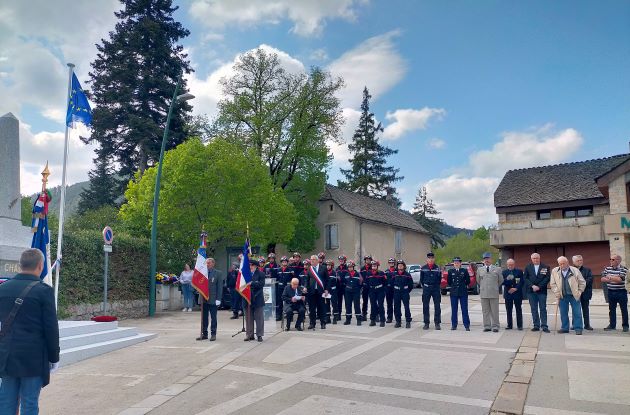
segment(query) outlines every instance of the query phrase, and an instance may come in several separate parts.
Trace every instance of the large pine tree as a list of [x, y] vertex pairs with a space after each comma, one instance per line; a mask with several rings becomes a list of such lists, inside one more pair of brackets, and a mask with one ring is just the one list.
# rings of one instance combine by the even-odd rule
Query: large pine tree
[[374, 114], [370, 112], [369, 101], [371, 96], [366, 86], [363, 92], [363, 100], [361, 106], [362, 111], [358, 126], [353, 137], [353, 141], [349, 146], [352, 157], [349, 161], [351, 165], [351, 169], [340, 169], [346, 181], [338, 181], [338, 187], [368, 196], [384, 199], [394, 206], [399, 207], [401, 203], [396, 196], [396, 190], [393, 184], [404, 178], [398, 175], [399, 169], [386, 165], [386, 158], [397, 153], [399, 150], [394, 150], [380, 144], [378, 134], [384, 131], [381, 123], [376, 124]]
[[[98, 55], [91, 65], [89, 98], [96, 104], [93, 112], [92, 135], [83, 141], [99, 143], [96, 157], [118, 166], [117, 176], [119, 180], [115, 196], [122, 195], [127, 182], [137, 170], [143, 173], [146, 168], [157, 162], [169, 107], [178, 77], [181, 73], [190, 73], [192, 69], [179, 41], [189, 35], [189, 31], [173, 19], [172, 15], [179, 7], [172, 7], [172, 0], [120, 0], [124, 8], [114, 14], [119, 20], [108, 39], [101, 39], [101, 44], [97, 45]], [[176, 106], [171, 119], [167, 149], [173, 148], [186, 138], [185, 127], [190, 118], [191, 107], [185, 102]], [[84, 195], [99, 198], [88, 203], [94, 206], [110, 203], [111, 199], [93, 189]], [[95, 180], [104, 181], [108, 178], [99, 176], [104, 170], [97, 165], [91, 176], [91, 186], [96, 185]], [[182, 81], [180, 93], [187, 92], [186, 82]]]
[[444, 221], [441, 218], [437, 217], [440, 213], [434, 203], [429, 197], [426, 187], [424, 186], [419, 188], [412, 210], [412, 215], [421, 226], [431, 234], [432, 246], [435, 247], [441, 247], [445, 245]]
[[95, 169], [88, 173], [90, 185], [81, 192], [78, 207], [78, 213], [82, 214], [89, 210], [96, 209], [105, 205], [114, 205], [118, 195], [116, 191], [116, 180], [112, 174], [112, 169], [106, 159], [95, 158]]

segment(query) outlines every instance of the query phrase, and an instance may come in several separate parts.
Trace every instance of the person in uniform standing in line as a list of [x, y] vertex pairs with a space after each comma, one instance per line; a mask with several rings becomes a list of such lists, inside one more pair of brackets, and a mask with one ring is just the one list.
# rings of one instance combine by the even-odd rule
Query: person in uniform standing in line
[[392, 285], [394, 292], [394, 296], [393, 300], [394, 304], [394, 314], [396, 321], [395, 328], [400, 328], [402, 316], [401, 313], [401, 302], [403, 303], [405, 310], [406, 328], [410, 328], [412, 319], [411, 315], [409, 301], [410, 303], [410, 292], [412, 291], [414, 283], [412, 277], [406, 270], [406, 263], [402, 260], [398, 260], [396, 273], [394, 275], [392, 281]]
[[386, 323], [392, 323], [393, 319], [394, 293], [393, 280], [397, 272], [396, 265], [396, 260], [393, 258], [389, 258], [388, 263], [388, 268], [385, 272], [387, 279], [385, 300], [386, 298]]
[[[264, 334], [264, 309], [265, 301], [263, 292], [263, 288], [265, 284], [265, 276], [263, 272], [259, 270], [259, 264], [254, 257], [250, 261], [251, 283], [251, 304], [246, 305], [245, 319], [246, 321], [246, 335], [244, 341], [254, 340], [254, 323], [256, 327], [255, 333], [257, 337], [258, 342], [262, 342]], [[260, 259], [264, 262], [264, 258]]]
[[522, 270], [516, 268], [514, 259], [511, 258], [506, 261], [507, 267], [502, 273], [503, 277], [503, 293], [507, 317], [507, 330], [513, 329], [513, 308], [516, 312], [517, 329], [522, 331], [523, 325], [522, 304], [525, 282]]
[[283, 317], [282, 316], [282, 294], [284, 289], [284, 285], [280, 287], [279, 282], [278, 273], [279, 267], [276, 261], [275, 253], [272, 252], [268, 254], [268, 263], [264, 266], [263, 271], [267, 278], [274, 278], [276, 282], [275, 283], [273, 288], [275, 296], [276, 306], [276, 321], [281, 321]]
[[584, 328], [586, 330], [592, 331], [593, 329], [590, 324], [590, 316], [589, 303], [592, 298], [593, 279], [592, 270], [589, 268], [583, 266], [583, 259], [582, 255], [575, 255], [572, 257], [572, 261], [575, 267], [579, 270], [583, 277], [586, 283], [585, 289], [580, 298], [580, 302], [582, 311]]
[[[330, 304], [332, 307], [332, 324], [336, 325], [341, 318], [341, 306], [338, 300], [338, 296], [337, 292], [339, 288], [340, 284], [340, 280], [334, 268], [334, 262], [331, 260], [326, 260], [326, 272], [327, 276], [326, 285], [326, 289], [330, 295]], [[327, 313], [330, 313], [330, 308], [327, 307]], [[330, 317], [326, 320], [329, 321]]]
[[549, 333], [547, 321], [547, 288], [550, 281], [551, 270], [549, 266], [541, 263], [541, 256], [537, 253], [531, 254], [531, 263], [526, 266], [524, 271], [525, 285], [526, 290], [531, 309], [533, 325], [531, 331], [535, 332], [541, 330], [546, 333]]
[[371, 270], [367, 278], [367, 282], [369, 286], [370, 312], [370, 326], [375, 326], [377, 315], [380, 322], [380, 327], [385, 327], [385, 319], [384, 302], [387, 278], [383, 272], [378, 269], [380, 262], [374, 259], [371, 263]]
[[346, 264], [347, 258], [344, 254], [338, 256], [339, 265], [336, 269], [336, 273], [338, 278], [338, 287], [337, 291], [338, 299], [339, 312], [342, 313], [343, 306], [345, 297], [345, 280], [343, 276], [343, 271], [347, 270]]
[[345, 291], [344, 295], [346, 314], [346, 319], [343, 325], [349, 325], [351, 322], [353, 309], [357, 320], [357, 325], [361, 326], [362, 318], [360, 305], [361, 293], [361, 281], [362, 279], [359, 272], [355, 271], [355, 265], [354, 261], [348, 261], [347, 268], [346, 270], [342, 271], [342, 277], [344, 280]]
[[[293, 259], [293, 264], [291, 268], [295, 276], [299, 278], [299, 276], [303, 274], [304, 270], [304, 267], [302, 259], [301, 261], [301, 256], [299, 252], [295, 252], [292, 257]], [[305, 285], [305, 280], [300, 279], [300, 285]]]
[[242, 316], [242, 297], [236, 288], [236, 282], [238, 278], [239, 267], [239, 263], [233, 262], [231, 271], [228, 274], [226, 284], [231, 297], [231, 305], [232, 315], [229, 319], [238, 319], [239, 315]]
[[450, 290], [451, 312], [451, 330], [456, 330], [458, 323], [458, 305], [461, 305], [462, 320], [466, 331], [470, 331], [470, 321], [468, 311], [468, 287], [470, 283], [470, 276], [467, 269], [461, 267], [462, 262], [460, 257], [455, 257], [453, 260], [454, 267], [448, 270], [447, 279]]
[[367, 313], [369, 298], [369, 287], [367, 283], [367, 279], [368, 275], [371, 271], [371, 265], [372, 259], [371, 255], [365, 255], [364, 258], [364, 265], [360, 272], [362, 279], [362, 320], [367, 322]]
[[477, 268], [477, 276], [480, 287], [480, 295], [483, 318], [484, 332], [498, 332], [500, 327], [499, 314], [499, 302], [500, 288], [503, 283], [503, 277], [501, 268], [492, 264], [491, 254], [487, 252], [483, 254], [483, 262], [485, 263]]
[[[290, 285], [293, 278], [297, 277], [293, 272], [293, 271], [288, 265], [288, 258], [285, 256], [281, 257], [280, 266], [277, 272], [277, 284], [282, 293], [284, 293], [285, 288]], [[280, 301], [277, 306], [276, 315], [282, 316], [283, 306], [283, 301]]]
[[441, 306], [440, 308], [441, 296], [440, 286], [441, 278], [441, 271], [438, 265], [435, 264], [435, 257], [432, 251], [427, 254], [427, 263], [421, 267], [420, 274], [420, 284], [423, 290], [422, 294], [423, 312], [424, 325], [423, 328], [425, 330], [429, 329], [430, 319], [430, 301], [433, 300], [434, 310], [434, 322], [436, 330], [441, 330]]

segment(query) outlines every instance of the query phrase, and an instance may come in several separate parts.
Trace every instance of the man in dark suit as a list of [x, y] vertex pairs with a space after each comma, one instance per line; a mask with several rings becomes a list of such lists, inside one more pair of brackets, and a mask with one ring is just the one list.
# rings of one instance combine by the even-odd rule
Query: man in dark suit
[[286, 316], [286, 325], [285, 330], [289, 332], [294, 312], [298, 312], [298, 316], [295, 327], [298, 331], [302, 331], [302, 323], [304, 319], [306, 310], [305, 305], [305, 287], [299, 285], [299, 278], [293, 278], [290, 283], [291, 284], [284, 287], [282, 298], [284, 305], [283, 309]]
[[22, 272], [0, 286], [0, 319], [2, 323], [0, 334], [0, 414], [16, 414], [19, 402], [21, 414], [35, 414], [39, 412], [38, 403], [41, 388], [49, 383], [51, 371], [57, 370], [60, 352], [59, 343], [59, 332], [53, 290], [49, 285], [39, 281], [44, 265], [44, 257], [41, 251], [34, 249], [28, 249], [21, 254], [20, 263]]
[[505, 306], [507, 314], [507, 325], [506, 329], [513, 329], [512, 309], [516, 308], [516, 315], [517, 329], [522, 331], [523, 327], [522, 302], [523, 298], [523, 292], [525, 284], [524, 276], [522, 270], [516, 268], [514, 259], [511, 258], [506, 261], [507, 269], [502, 271], [503, 279], [503, 294], [505, 301]]
[[209, 299], [202, 303], [202, 325], [201, 336], [195, 340], [203, 340], [208, 339], [208, 314], [210, 314], [210, 341], [216, 341], [217, 321], [217, 313], [218, 307], [221, 303], [224, 283], [224, 277], [223, 273], [215, 268], [215, 260], [212, 258], [207, 258], [206, 263], [208, 271]]
[[257, 263], [255, 259], [250, 259], [251, 283], [251, 304], [245, 304], [246, 335], [244, 341], [254, 340], [254, 322], [256, 326], [256, 334], [258, 342], [262, 342], [264, 333], [264, 308], [265, 302], [263, 288], [265, 285], [265, 275], [259, 268], [260, 262]]
[[532, 313], [533, 326], [532, 331], [538, 331], [542, 329], [543, 332], [549, 333], [547, 322], [547, 310], [546, 306], [547, 296], [547, 287], [550, 281], [551, 273], [549, 266], [542, 264], [538, 253], [531, 254], [531, 263], [527, 265], [524, 271], [525, 286]]
[[325, 283], [327, 276], [325, 266], [320, 266], [318, 258], [315, 254], [310, 257], [310, 266], [305, 266], [304, 271], [306, 274], [306, 278], [304, 284], [307, 289], [307, 297], [309, 309], [309, 316], [310, 318], [309, 329], [315, 329], [317, 319], [319, 318], [321, 329], [326, 329], [326, 316], [324, 310], [324, 300], [322, 297], [325, 291]]
[[583, 316], [584, 329], [591, 331], [594, 329], [590, 326], [590, 320], [589, 303], [592, 298], [593, 277], [591, 269], [583, 266], [583, 259], [582, 255], [575, 255], [572, 257], [572, 261], [575, 267], [579, 270], [583, 277], [586, 282], [586, 287], [580, 298], [581, 307]]

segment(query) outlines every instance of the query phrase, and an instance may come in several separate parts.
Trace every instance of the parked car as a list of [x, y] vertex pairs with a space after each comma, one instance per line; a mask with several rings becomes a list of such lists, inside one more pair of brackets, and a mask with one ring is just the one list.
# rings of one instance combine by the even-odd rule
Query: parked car
[[421, 265], [417, 264], [411, 264], [407, 266], [407, 271], [411, 276], [413, 280], [415, 287], [420, 287], [420, 273]]
[[[476, 269], [478, 265], [483, 264], [482, 262], [462, 262], [462, 267], [467, 268], [468, 272], [470, 276], [470, 283], [468, 287], [468, 292], [477, 295], [479, 294], [479, 285], [477, 281], [476, 274]], [[447, 278], [448, 276], [448, 270], [454, 268], [453, 263], [449, 263], [444, 266], [442, 270], [442, 275], [441, 282], [440, 286], [442, 295], [446, 295], [450, 289]]]

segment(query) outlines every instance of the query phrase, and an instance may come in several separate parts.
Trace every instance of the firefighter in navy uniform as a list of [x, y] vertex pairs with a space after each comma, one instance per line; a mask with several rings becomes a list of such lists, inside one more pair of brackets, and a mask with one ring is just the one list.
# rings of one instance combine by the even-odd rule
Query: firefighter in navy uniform
[[[341, 305], [338, 300], [338, 291], [341, 284], [340, 279], [337, 273], [334, 268], [334, 262], [331, 260], [326, 260], [326, 270], [328, 278], [326, 282], [326, 289], [331, 296], [330, 300], [330, 304], [332, 307], [332, 324], [336, 324], [341, 318]], [[327, 307], [327, 313], [330, 313], [330, 308]]]
[[394, 310], [394, 314], [396, 321], [395, 327], [400, 329], [402, 316], [401, 313], [401, 301], [404, 306], [405, 310], [406, 328], [410, 328], [412, 319], [410, 309], [410, 292], [412, 291], [414, 283], [412, 277], [406, 270], [406, 263], [402, 260], [397, 260], [397, 268], [392, 279]]
[[348, 261], [347, 268], [341, 271], [344, 282], [345, 290], [344, 296], [345, 300], [346, 318], [344, 325], [350, 325], [353, 309], [357, 321], [357, 325], [360, 326], [362, 321], [361, 309], [360, 306], [362, 279], [359, 272], [356, 271], [354, 261]]
[[362, 288], [361, 292], [362, 300], [362, 320], [367, 322], [367, 313], [369, 298], [369, 287], [367, 283], [367, 277], [371, 270], [371, 266], [372, 258], [369, 254], [364, 257], [364, 266], [360, 269], [360, 274], [362, 278]]
[[392, 323], [393, 318], [394, 294], [394, 290], [393, 281], [394, 277], [397, 272], [396, 265], [396, 260], [393, 258], [389, 258], [388, 263], [388, 268], [385, 272], [386, 278], [387, 276], [386, 294], [385, 298], [386, 302], [386, 313], [387, 323]]
[[340, 312], [341, 314], [344, 302], [345, 288], [345, 281], [342, 275], [342, 271], [348, 270], [346, 264], [347, 259], [345, 255], [338, 255], [339, 265], [336, 269], [337, 277], [338, 277], [339, 285], [337, 290], [338, 298], [338, 303]]
[[454, 267], [448, 270], [447, 282], [450, 289], [451, 313], [451, 330], [456, 330], [458, 323], [458, 305], [461, 305], [462, 320], [466, 331], [470, 331], [470, 321], [468, 311], [468, 287], [470, 284], [470, 276], [467, 269], [460, 266], [462, 262], [460, 257], [455, 257], [453, 260]]
[[278, 283], [278, 265], [276, 262], [275, 253], [268, 253], [268, 263], [263, 267], [263, 272], [267, 278], [274, 278], [276, 282], [275, 285], [276, 314], [276, 321], [282, 321], [283, 316], [282, 313], [282, 294], [285, 286], [280, 287]]
[[326, 262], [325, 257], [326, 259], [326, 254], [323, 252], [319, 252], [317, 256], [318, 258], [319, 266], [324, 267], [326, 266]]
[[[280, 297], [276, 298], [281, 298], [284, 288], [290, 284], [292, 278], [297, 277], [293, 272], [293, 270], [289, 267], [288, 263], [288, 259], [286, 256], [282, 256], [280, 263], [280, 266], [277, 270], [277, 293], [280, 292]], [[283, 307], [283, 301], [278, 301], [276, 307], [276, 321], [279, 315], [282, 319]]]
[[304, 285], [305, 284], [305, 280], [304, 280], [299, 276], [303, 274], [304, 268], [303, 262], [302, 262], [300, 253], [296, 252], [295, 252], [292, 257], [293, 261], [292, 270], [296, 277], [300, 278], [300, 285]]
[[387, 280], [387, 278], [383, 272], [378, 269], [380, 262], [373, 260], [371, 263], [371, 270], [367, 278], [367, 283], [369, 287], [370, 311], [370, 326], [375, 326], [377, 315], [380, 322], [380, 327], [385, 327], [385, 317], [384, 302]]
[[238, 319], [239, 313], [242, 317], [242, 297], [236, 288], [236, 284], [238, 276], [239, 269], [239, 263], [237, 262], [232, 263], [232, 270], [228, 273], [226, 281], [226, 285], [229, 291], [231, 300], [231, 307], [233, 315], [229, 319]]
[[433, 253], [429, 252], [427, 255], [427, 263], [421, 267], [420, 274], [420, 282], [423, 292], [422, 291], [423, 314], [424, 324], [423, 329], [429, 329], [430, 317], [430, 300], [433, 300], [434, 308], [434, 321], [436, 330], [441, 330], [441, 310], [440, 306], [441, 296], [440, 288], [441, 276], [441, 271], [438, 265], [435, 264], [435, 258]]

